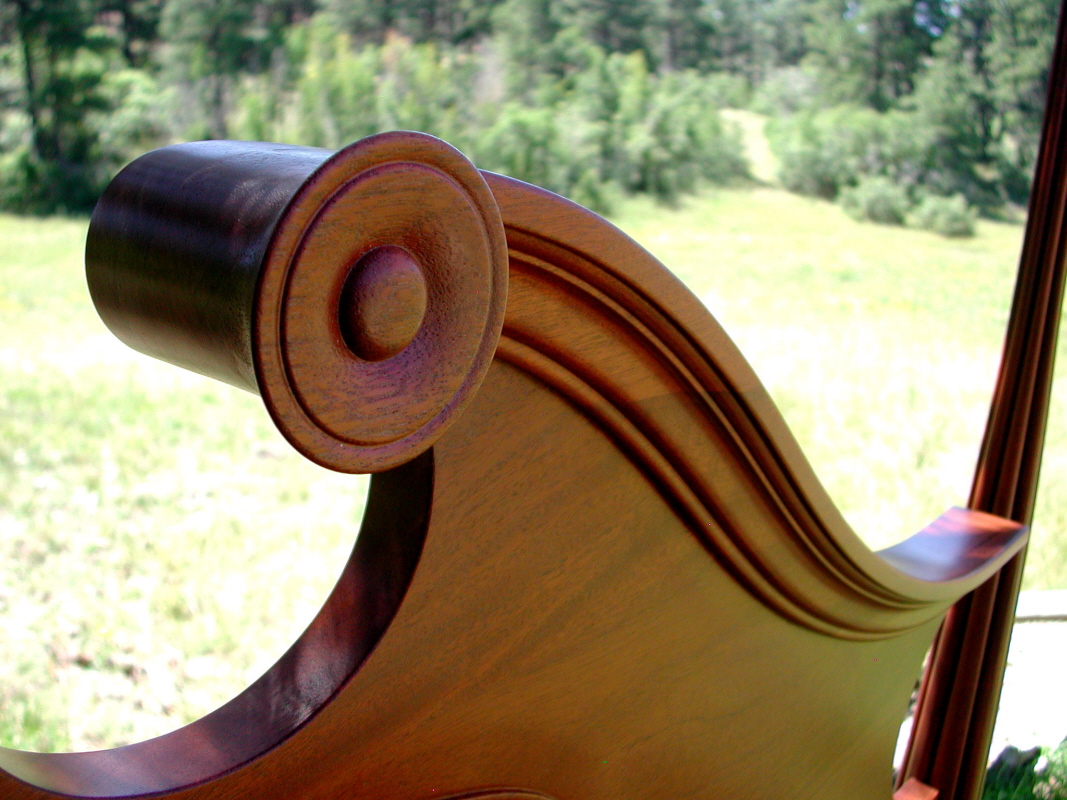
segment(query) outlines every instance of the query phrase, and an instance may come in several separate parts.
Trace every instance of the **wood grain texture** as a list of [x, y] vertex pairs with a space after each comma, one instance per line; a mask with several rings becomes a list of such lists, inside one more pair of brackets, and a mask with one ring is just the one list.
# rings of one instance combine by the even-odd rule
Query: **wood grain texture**
[[[690, 293], [645, 251], [596, 215], [533, 186], [485, 174], [508, 250], [508, 297], [499, 343], [484, 379], [429, 452], [372, 480], [372, 514], [337, 590], [311, 628], [261, 681], [215, 713], [167, 737], [103, 753], [45, 755], [0, 751], [0, 798], [50, 800], [62, 796], [181, 798], [185, 800], [423, 800], [434, 797], [581, 800], [719, 798], [852, 800], [890, 797], [894, 743], [916, 676], [946, 607], [993, 576], [1025, 544], [1025, 527], [984, 513], [953, 509], [908, 541], [879, 555], [868, 550], [836, 511], [753, 372], [716, 322]], [[390, 373], [373, 370], [358, 392], [330, 385], [334, 357], [355, 358], [342, 330], [346, 303], [383, 303], [385, 318], [410, 317], [410, 295], [393, 291], [408, 253], [427, 277], [426, 319], [465, 278], [450, 274], [482, 267], [442, 256], [438, 276], [423, 267], [451, 249], [455, 204], [440, 199], [453, 191], [411, 164], [410, 142], [398, 140], [395, 160], [387, 148], [356, 145], [293, 195], [265, 248], [252, 318], [251, 352], [259, 387], [283, 429], [290, 420], [277, 396], [291, 390], [333, 430], [391, 431], [389, 419], [367, 422]], [[371, 206], [387, 209], [386, 221], [368, 221], [359, 245], [312, 224], [321, 214], [338, 214], [344, 225], [367, 218]], [[384, 261], [384, 290], [364, 258], [385, 245], [403, 250]], [[430, 232], [408, 240], [391, 226], [397, 218]], [[411, 344], [368, 364], [403, 363]], [[323, 405], [294, 385], [326, 387]], [[345, 291], [348, 280], [367, 281], [373, 292]]]
[[450, 145], [420, 133], [400, 132], [372, 136], [334, 153], [320, 149], [246, 142], [199, 142], [163, 148], [137, 159], [115, 178], [93, 212], [86, 248], [87, 281], [104, 323], [123, 341], [138, 350], [262, 395], [275, 423], [294, 447], [318, 464], [346, 472], [376, 472], [404, 463], [430, 447], [473, 396], [493, 357], [506, 306], [507, 264], [504, 235], [493, 195], [474, 166]]
[[997, 518], [956, 510], [882, 557], [871, 552], [848, 527], [819, 483], [766, 392], [727, 336], [701, 305], [646, 252], [591, 213], [550, 194], [498, 176], [490, 177], [507, 229], [511, 263], [510, 300], [498, 357], [536, 375], [609, 429], [622, 447], [654, 474], [668, 496], [684, 510], [717, 557], [764, 601], [798, 623], [845, 638], [876, 638], [919, 625], [942, 613], [953, 600], [985, 581], [1021, 546], [1022, 527]]
[[[255, 303], [252, 342], [258, 388], [276, 425], [296, 448], [320, 465], [347, 472], [373, 472], [403, 463], [432, 445], [472, 398], [493, 357], [505, 311], [508, 275], [505, 239], [495, 201], [479, 172], [457, 151], [434, 138], [412, 132], [366, 138], [336, 153], [300, 187], [277, 224], [262, 263]], [[420, 310], [414, 332], [408, 331], [410, 310], [366, 308], [400, 329], [366, 336], [358, 354], [345, 341], [339, 318], [341, 294], [353, 270], [366, 272], [370, 255], [385, 248], [403, 256], [424, 283], [428, 301]], [[390, 355], [386, 340], [411, 336]], [[396, 258], [388, 282], [398, 281]], [[393, 302], [405, 302], [391, 289]]]
[[196, 142], [157, 149], [133, 161], [112, 180], [94, 209], [86, 243], [86, 279], [95, 307], [108, 328], [127, 345], [146, 354], [253, 392], [257, 392], [252, 353], [252, 322], [254, 299], [263, 257], [279, 218], [297, 190], [332, 154], [329, 150], [250, 142]]
[[[496, 364], [471, 407], [435, 448], [434, 508], [419, 565], [397, 615], [368, 658], [331, 702], [277, 747], [244, 767], [173, 795], [195, 798], [422, 798], [492, 787], [526, 788], [558, 798], [798, 797], [885, 798], [890, 794], [891, 756], [897, 727], [937, 620], [895, 637], [859, 643], [815, 632], [778, 616], [755, 598], [709, 555], [703, 542], [612, 440], [556, 393], [512, 366]], [[503, 453], [497, 443], [506, 436], [514, 449]], [[51, 796], [37, 791], [16, 798]]]

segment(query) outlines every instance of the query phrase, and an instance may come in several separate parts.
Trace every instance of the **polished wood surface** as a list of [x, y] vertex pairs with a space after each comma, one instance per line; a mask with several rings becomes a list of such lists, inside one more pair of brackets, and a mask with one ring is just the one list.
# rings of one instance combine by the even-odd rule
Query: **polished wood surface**
[[425, 134], [398, 132], [370, 137], [338, 151], [249, 142], [199, 142], [163, 148], [134, 161], [113, 180], [94, 210], [86, 247], [88, 286], [103, 320], [120, 339], [142, 352], [261, 394], [282, 434], [307, 457], [324, 466], [346, 472], [374, 472], [404, 463], [429, 448], [470, 400], [492, 361], [505, 311], [507, 279], [506, 243], [496, 202], [481, 175], [457, 150]]
[[[1067, 244], [1067, 20], [1062, 9], [1051, 68], [1042, 140], [1036, 169], [1023, 248], [1002, 361], [968, 506], [1029, 525], [1033, 515], [1044, 440], [1064, 287]], [[936, 641], [920, 692], [911, 739], [899, 779], [916, 778], [940, 789], [940, 800], [977, 800], [981, 797], [1025, 560], [1025, 548], [993, 578], [952, 607]]]
[[[258, 391], [284, 434], [306, 455], [335, 469], [375, 471], [367, 520], [345, 574], [319, 616], [286, 656], [238, 698], [198, 722], [155, 740], [100, 753], [46, 754], [0, 751], [0, 797], [23, 800], [64, 797], [270, 798], [460, 798], [600, 800], [701, 797], [885, 799], [893, 795], [891, 761], [898, 728], [923, 659], [948, 607], [996, 575], [1025, 545], [1026, 526], [981, 511], [952, 509], [903, 544], [871, 553], [835, 509], [751, 368], [703, 306], [646, 251], [598, 216], [536, 187], [475, 170], [454, 149], [418, 134], [395, 134], [358, 143], [334, 155], [228, 142], [153, 154], [131, 168], [95, 214], [87, 254], [90, 285], [107, 324], [132, 345]], [[249, 193], [279, 199], [246, 214]]]

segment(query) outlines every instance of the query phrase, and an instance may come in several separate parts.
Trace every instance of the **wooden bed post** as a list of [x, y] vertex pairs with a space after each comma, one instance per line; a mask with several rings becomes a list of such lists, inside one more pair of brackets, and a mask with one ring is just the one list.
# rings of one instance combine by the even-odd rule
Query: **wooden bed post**
[[[1033, 515], [1052, 384], [1057, 337], [1064, 288], [1067, 209], [1067, 21], [1062, 8], [1050, 74], [1048, 99], [1022, 254], [1000, 370], [968, 506], [1029, 525]], [[981, 796], [1025, 559], [1025, 548], [995, 577], [950, 609], [935, 643], [921, 688], [911, 740], [899, 781], [914, 777], [940, 790], [939, 800], [976, 800]]]

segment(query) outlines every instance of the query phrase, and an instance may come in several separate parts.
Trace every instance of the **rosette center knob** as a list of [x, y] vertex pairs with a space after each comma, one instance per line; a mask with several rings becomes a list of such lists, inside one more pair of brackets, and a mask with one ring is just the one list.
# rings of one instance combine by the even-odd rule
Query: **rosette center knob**
[[382, 361], [399, 353], [414, 339], [422, 324], [426, 313], [428, 291], [424, 274], [415, 259], [402, 247], [388, 245], [375, 248], [362, 256], [352, 268], [343, 286], [338, 307], [338, 322], [345, 342], [355, 355], [367, 361]]

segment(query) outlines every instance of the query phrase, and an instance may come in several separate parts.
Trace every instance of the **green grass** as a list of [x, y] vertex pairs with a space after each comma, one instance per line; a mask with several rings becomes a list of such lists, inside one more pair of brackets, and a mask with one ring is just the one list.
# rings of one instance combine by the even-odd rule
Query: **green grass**
[[771, 148], [764, 131], [768, 119], [766, 115], [744, 109], [724, 109], [719, 113], [728, 123], [737, 126], [741, 134], [745, 147], [745, 156], [748, 161], [750, 175], [762, 184], [778, 185], [777, 175], [779, 168], [779, 163]]
[[[0, 663], [0, 745], [59, 751], [113, 746], [165, 732], [206, 713], [247, 685], [290, 644], [326, 597], [352, 545], [367, 482], [318, 470], [293, 453], [273, 429], [257, 398], [128, 351], [102, 327], [86, 295], [81, 263], [85, 221], [0, 218]], [[669, 210], [641, 200], [625, 201], [614, 220], [672, 268], [709, 306], [762, 376], [825, 484], [859, 534], [875, 548], [907, 536], [966, 495], [996, 369], [1022, 227], [982, 222], [975, 239], [950, 240], [923, 232], [856, 223], [831, 204], [799, 198], [769, 187], [710, 191]], [[1027, 587], [1067, 587], [1067, 433], [1060, 385], [1053, 414]]]

